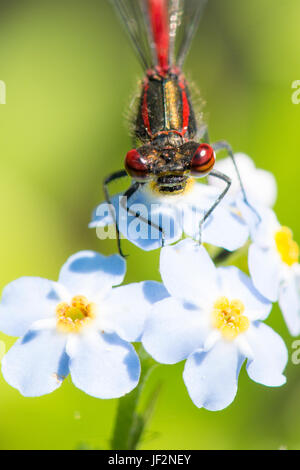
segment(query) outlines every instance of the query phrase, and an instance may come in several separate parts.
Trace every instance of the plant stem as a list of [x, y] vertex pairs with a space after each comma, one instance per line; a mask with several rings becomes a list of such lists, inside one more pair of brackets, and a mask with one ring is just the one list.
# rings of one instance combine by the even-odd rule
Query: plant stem
[[234, 263], [242, 257], [245, 256], [249, 247], [249, 243], [246, 243], [245, 246], [244, 246], [237, 250], [233, 252], [228, 251], [224, 249], [219, 250], [212, 258], [214, 262], [217, 266], [226, 266], [234, 264]]
[[135, 389], [130, 393], [119, 399], [115, 424], [111, 441], [111, 449], [116, 450], [132, 450], [136, 449], [140, 441], [142, 434], [150, 416], [149, 410], [153, 408], [153, 402], [157, 396], [155, 395], [144, 412], [143, 414], [137, 414], [137, 408], [140, 397], [146, 381], [156, 364], [150, 356], [146, 352], [140, 345], [139, 351], [139, 355], [141, 363], [141, 375], [139, 383]]

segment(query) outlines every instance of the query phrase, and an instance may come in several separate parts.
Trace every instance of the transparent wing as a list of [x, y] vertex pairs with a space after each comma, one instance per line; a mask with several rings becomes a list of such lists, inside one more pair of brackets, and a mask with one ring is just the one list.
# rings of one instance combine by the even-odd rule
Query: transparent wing
[[181, 68], [189, 50], [193, 38], [196, 31], [205, 6], [208, 0], [169, 0], [170, 22], [170, 52], [171, 62], [175, 63]]
[[[130, 38], [144, 68], [150, 68], [154, 65], [161, 65], [163, 61], [172, 64], [176, 64], [181, 68], [189, 49], [191, 42], [197, 28], [202, 12], [207, 0], [111, 0]], [[164, 52], [167, 46], [168, 50], [167, 55], [167, 61]], [[164, 57], [160, 64], [160, 56]], [[168, 39], [166, 42], [166, 35], [168, 35]], [[163, 14], [167, 11], [167, 15]]]
[[145, 69], [151, 68], [155, 63], [155, 59], [153, 51], [152, 39], [147, 4], [147, 0], [111, 0], [111, 2], [115, 8], [121, 21], [123, 24], [130, 38], [134, 48], [142, 64]]

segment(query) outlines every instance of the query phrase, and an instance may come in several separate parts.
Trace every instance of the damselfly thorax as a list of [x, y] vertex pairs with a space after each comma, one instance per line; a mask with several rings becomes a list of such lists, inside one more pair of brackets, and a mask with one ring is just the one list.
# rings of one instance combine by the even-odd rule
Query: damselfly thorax
[[171, 145], [173, 144], [177, 145], [194, 138], [197, 128], [193, 108], [191, 103], [189, 91], [184, 77], [180, 70], [174, 67], [165, 72], [157, 68], [153, 70], [149, 70], [143, 84], [135, 131], [136, 137], [144, 143], [159, 141], [164, 142], [168, 142], [168, 138]]

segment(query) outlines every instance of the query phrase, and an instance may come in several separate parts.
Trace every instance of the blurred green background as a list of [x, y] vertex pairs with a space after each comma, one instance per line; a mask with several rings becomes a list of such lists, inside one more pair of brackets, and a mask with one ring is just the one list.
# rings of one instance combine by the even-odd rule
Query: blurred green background
[[[71, 253], [86, 248], [112, 254], [116, 249], [114, 241], [98, 241], [94, 230], [87, 229], [91, 211], [102, 198], [101, 181], [106, 174], [122, 167], [124, 155], [131, 146], [123, 116], [141, 70], [109, 4], [104, 0], [50, 0], [21, 2], [12, 0], [0, 2], [0, 78], [7, 84], [7, 105], [0, 105], [0, 149], [1, 167], [0, 200], [1, 228], [0, 261], [0, 288], [19, 276], [30, 275], [56, 279], [61, 265]], [[279, 197], [276, 207], [281, 222], [294, 228], [295, 238], [300, 240], [299, 198], [300, 140], [299, 124], [300, 107], [291, 103], [292, 82], [300, 78], [300, 0], [210, 0], [188, 58], [185, 69], [200, 89], [207, 104], [205, 109], [213, 140], [226, 138], [237, 151], [243, 151], [253, 157], [257, 165], [275, 172], [279, 187]], [[242, 370], [237, 398], [227, 410], [214, 413], [197, 409], [190, 400], [182, 380], [183, 365], [157, 367], [148, 387], [163, 377], [164, 383], [154, 417], [142, 443], [143, 449], [257, 449], [300, 448], [300, 367], [290, 362], [287, 369], [288, 385], [278, 389], [269, 389], [251, 382]], [[107, 447], [117, 404], [116, 400], [104, 401], [91, 398], [73, 387], [69, 379], [54, 394], [36, 399], [25, 399], [0, 377], [0, 449], [71, 449], [83, 443], [103, 448]], [[125, 252], [129, 252], [127, 282], [158, 278], [158, 253], [145, 253], [124, 242]], [[293, 339], [289, 335], [277, 307], [267, 321], [282, 334], [290, 351]], [[14, 341], [2, 335], [8, 346]]]

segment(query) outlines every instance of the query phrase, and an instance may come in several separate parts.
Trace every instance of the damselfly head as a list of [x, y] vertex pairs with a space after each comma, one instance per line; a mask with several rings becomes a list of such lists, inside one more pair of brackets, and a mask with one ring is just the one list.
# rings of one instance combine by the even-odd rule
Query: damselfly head
[[139, 147], [128, 152], [125, 159], [125, 167], [129, 175], [135, 180], [139, 182], [144, 183], [151, 181], [155, 182], [159, 191], [163, 193], [172, 193], [184, 190], [188, 178], [191, 176], [198, 178], [206, 176], [213, 168], [215, 161], [215, 154], [213, 150], [209, 145], [204, 143], [200, 144], [196, 142], [188, 142], [178, 147], [162, 148], [157, 148], [150, 144]]

